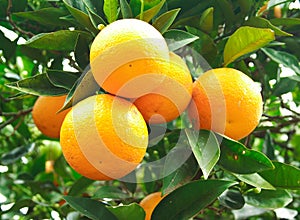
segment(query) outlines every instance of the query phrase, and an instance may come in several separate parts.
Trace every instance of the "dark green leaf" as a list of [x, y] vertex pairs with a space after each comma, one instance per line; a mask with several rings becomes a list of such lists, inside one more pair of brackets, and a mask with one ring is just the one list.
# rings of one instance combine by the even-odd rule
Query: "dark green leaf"
[[69, 191], [68, 195], [71, 196], [77, 196], [81, 194], [84, 190], [94, 182], [95, 181], [84, 177], [81, 177], [81, 178], [74, 182], [72, 186]]
[[29, 152], [32, 151], [35, 146], [35, 144], [33, 143], [28, 145], [15, 148], [11, 151], [2, 155], [1, 158], [1, 164], [6, 165], [8, 165], [13, 163], [20, 159], [21, 157], [25, 155]]
[[4, 56], [7, 60], [11, 59], [14, 55], [16, 51], [17, 43], [16, 41], [12, 41], [5, 37], [4, 33], [1, 30], [0, 33], [0, 40], [1, 44], [0, 46], [0, 50], [2, 50]]
[[75, 31], [65, 30], [61, 30], [59, 31], [48, 33], [42, 33], [35, 36], [28, 40], [25, 44], [26, 45], [34, 48], [50, 50], [65, 51], [70, 51], [74, 50], [78, 36], [81, 35], [87, 38], [87, 39], [91, 39], [91, 34], [90, 36], [88, 32], [73, 30]]
[[275, 35], [282, 36], [292, 36], [292, 34], [286, 32], [281, 30], [277, 27], [273, 25], [270, 21], [264, 18], [260, 17], [253, 17], [246, 21], [244, 25], [250, 26], [258, 28], [269, 28], [273, 30], [275, 34]]
[[283, 51], [279, 51], [271, 48], [262, 48], [261, 50], [269, 57], [274, 61], [287, 67], [290, 68], [298, 74], [300, 74], [300, 66], [297, 57], [289, 53]]
[[199, 169], [198, 166], [197, 162], [193, 156], [192, 154], [185, 162], [182, 166], [175, 170], [174, 172], [163, 178], [163, 184], [162, 189], [161, 189], [163, 194], [167, 194], [174, 190], [175, 189], [191, 181], [196, 174]]
[[171, 26], [174, 21], [180, 10], [180, 7], [179, 9], [175, 9], [168, 11], [161, 15], [154, 21], [153, 26], [159, 31], [163, 34], [163, 33], [167, 31], [170, 26]]
[[118, 12], [118, 0], [104, 0], [104, 4], [103, 9], [105, 15], [109, 23], [111, 23], [117, 20]]
[[259, 193], [257, 193], [253, 191], [250, 192], [245, 195], [245, 199], [246, 203], [250, 204], [250, 205], [262, 208], [275, 209], [284, 207], [290, 203], [292, 202], [293, 198], [289, 192], [285, 190], [279, 189], [277, 190], [263, 190]]
[[137, 220], [144, 220], [145, 218], [145, 212], [142, 207], [135, 203], [132, 203], [128, 205], [113, 206], [107, 207], [118, 219], [119, 220], [130, 220], [128, 219]]
[[274, 25], [279, 26], [291, 26], [300, 25], [300, 19], [298, 18], [274, 18], [269, 21]]
[[224, 66], [226, 66], [237, 59], [238, 58], [246, 54], [254, 51], [261, 48], [270, 42], [274, 40], [275, 40], [274, 32], [270, 29], [266, 29], [250, 27], [244, 26], [245, 27], [241, 27], [234, 32], [229, 38], [225, 46], [224, 51]]
[[274, 145], [273, 140], [271, 136], [271, 133], [268, 131], [267, 131], [264, 138], [265, 140], [263, 146], [262, 152], [270, 159], [272, 160], [275, 159]]
[[218, 141], [215, 136], [214, 133], [205, 130], [195, 131], [191, 129], [186, 129], [186, 134], [194, 155], [197, 160], [200, 167], [203, 173], [204, 179], [208, 178], [210, 173], [218, 161], [220, 156], [220, 150]]
[[220, 158], [219, 163], [223, 168], [234, 173], [243, 174], [249, 174], [254, 173], [265, 170], [273, 169], [274, 167], [272, 163], [265, 155], [260, 152], [253, 150], [247, 148], [239, 142], [233, 140], [223, 136], [221, 146], [221, 154]]
[[162, 1], [153, 7], [143, 12], [136, 17], [137, 18], [147, 22], [151, 21], [151, 19], [153, 19], [159, 12], [164, 4], [166, 0], [162, 0]]
[[68, 90], [70, 90], [79, 77], [80, 76], [79, 73], [69, 72], [58, 70], [54, 70], [48, 69], [46, 74], [53, 85], [59, 87], [64, 88]]
[[244, 198], [240, 191], [235, 189], [229, 189], [220, 195], [219, 200], [222, 205], [231, 209], [240, 209], [244, 206], [245, 202]]
[[[87, 13], [85, 13], [86, 9], [84, 5], [83, 1], [64, 0], [63, 1], [64, 3], [67, 8], [70, 12], [73, 17], [77, 20], [78, 24], [91, 31], [96, 34], [97, 34], [98, 30], [94, 27]], [[80, 4], [80, 6], [74, 7], [74, 5], [77, 6], [75, 5]], [[81, 8], [83, 10], [81, 10], [77, 8]], [[72, 1], [72, 5], [71, 3]]]
[[235, 184], [235, 182], [228, 181], [222, 180], [197, 180], [199, 181], [194, 181], [180, 187], [175, 190], [162, 199], [160, 203], [156, 207], [153, 212], [151, 219], [156, 220], [166, 219], [170, 220], [189, 219], [215, 200], [217, 197], [227, 189]]
[[47, 26], [56, 26], [54, 27], [61, 26], [66, 26], [71, 24], [65, 20], [62, 20], [61, 17], [66, 16], [68, 13], [67, 9], [57, 8], [50, 7], [52, 8], [43, 8], [39, 10], [23, 12], [14, 13], [15, 16], [22, 18], [27, 19], [38, 22], [40, 24]]
[[2, 213], [6, 213], [10, 212], [14, 213], [15, 212], [19, 212], [20, 209], [24, 207], [34, 207], [36, 204], [36, 202], [35, 202], [30, 199], [23, 199], [19, 200], [9, 209], [5, 211], [2, 211]]
[[89, 8], [88, 13], [88, 14], [92, 23], [94, 26], [94, 27], [98, 29], [99, 25], [100, 24], [107, 25], [107, 24], [103, 18], [96, 14], [92, 11]]
[[120, 199], [118, 200], [130, 198], [130, 196], [122, 191], [122, 190], [116, 187], [112, 186], [102, 186], [94, 193], [93, 198], [98, 199], [110, 198], [111, 199]]
[[34, 95], [41, 96], [48, 96], [46, 95], [53, 96], [57, 96], [65, 94], [69, 91], [66, 89], [54, 86], [51, 82], [47, 75], [48, 74], [40, 74], [32, 77], [28, 78], [15, 82], [7, 84], [6, 85], [11, 88], [15, 89], [22, 92]]
[[106, 205], [101, 202], [89, 198], [79, 197], [64, 196], [64, 198], [69, 205], [73, 208], [89, 218], [93, 220], [105, 219], [106, 220], [117, 220], [117, 218], [107, 209]]
[[272, 94], [273, 95], [277, 97], [286, 93], [293, 91], [293, 89], [297, 86], [298, 82], [294, 80], [289, 77], [283, 77], [285, 78], [280, 78], [280, 81], [277, 83], [275, 85], [273, 89]]
[[212, 31], [213, 27], [213, 17], [214, 9], [215, 8], [211, 7], [207, 9], [206, 9], [202, 14], [200, 18], [200, 29], [206, 33], [210, 33]]
[[174, 51], [187, 45], [193, 42], [198, 39], [199, 39], [199, 37], [184, 31], [180, 30], [177, 30], [173, 29], [175, 30], [170, 30], [165, 32], [163, 35], [167, 42], [170, 51]]
[[252, 173], [254, 174], [247, 174], [241, 175], [243, 174], [236, 175], [238, 174], [234, 175], [240, 180], [252, 186], [257, 187], [263, 189], [274, 190], [275, 188], [268, 182], [264, 179], [258, 174], [256, 173]]
[[128, 0], [120, 0], [120, 7], [123, 18], [132, 18], [133, 16], [133, 14], [129, 4], [127, 1]]
[[[79, 35], [77, 39], [76, 45], [75, 48], [75, 59], [78, 64], [83, 71], [89, 64], [89, 56], [90, 52], [89, 47], [89, 43], [85, 38], [80, 35]], [[72, 87], [74, 83], [75, 82], [73, 82]]]
[[286, 189], [300, 189], [300, 169], [293, 166], [278, 162], [272, 162], [276, 169], [264, 171], [259, 173], [263, 178], [275, 187], [278, 187]]

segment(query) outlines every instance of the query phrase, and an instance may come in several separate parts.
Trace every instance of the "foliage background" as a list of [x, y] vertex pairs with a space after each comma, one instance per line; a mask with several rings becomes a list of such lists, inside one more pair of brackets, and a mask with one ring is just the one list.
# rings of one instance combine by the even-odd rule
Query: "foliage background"
[[[228, 219], [257, 218], [272, 219], [276, 218], [299, 219], [300, 203], [300, 162], [300, 109], [300, 65], [300, 17], [299, 8], [293, 8], [294, 1], [270, 1], [264, 9], [265, 1], [251, 0], [210, 0], [206, 1], [190, 0], [143, 1], [135, 0], [0, 0], [0, 159], [1, 167], [0, 187], [1, 219], [61, 218], [76, 219], [143, 219], [144, 211], [136, 204], [146, 195], [155, 191], [171, 192], [169, 199], [176, 198], [177, 203], [167, 207], [168, 199], [158, 207], [155, 213], [155, 219], [176, 218], [181, 214], [182, 219], [202, 219], [221, 218]], [[178, 120], [168, 124], [168, 130], [164, 139], [148, 150], [145, 161], [152, 161], [166, 155], [178, 140], [178, 130], [185, 129], [188, 142], [184, 143], [193, 149], [193, 154], [186, 163], [171, 175], [157, 181], [136, 184], [123, 182], [117, 180], [108, 182], [92, 181], [82, 177], [69, 167], [61, 154], [59, 141], [42, 135], [34, 126], [30, 113], [37, 95], [55, 95], [68, 94], [70, 99], [77, 92], [81, 98], [96, 93], [93, 86], [83, 94], [78, 88], [87, 81], [93, 82], [87, 73], [81, 82], [81, 77], [89, 63], [89, 46], [99, 30], [97, 25], [110, 23], [117, 19], [136, 17], [151, 23], [168, 39], [170, 49], [184, 54], [186, 46], [191, 49], [185, 57], [194, 79], [205, 70], [196, 54], [201, 54], [212, 68], [227, 66], [239, 69], [261, 84], [264, 103], [264, 113], [260, 125], [250, 136], [239, 142], [235, 142], [224, 137], [224, 141], [220, 144], [216, 141], [211, 144], [216, 153], [211, 161], [212, 167], [202, 166], [201, 160], [205, 162], [201, 154], [202, 147], [208, 140], [208, 134], [215, 135], [207, 131], [200, 132], [204, 139], [199, 140], [195, 138], [187, 125]], [[154, 174], [149, 170], [144, 170], [142, 178]], [[54, 164], [53, 170], [47, 170], [45, 164]], [[247, 151], [247, 156], [243, 157], [241, 150]], [[177, 217], [172, 215], [174, 210], [178, 210]], [[212, 193], [212, 198], [208, 198], [207, 191]], [[236, 155], [240, 159], [232, 160]], [[225, 151], [224, 144], [229, 147]]]

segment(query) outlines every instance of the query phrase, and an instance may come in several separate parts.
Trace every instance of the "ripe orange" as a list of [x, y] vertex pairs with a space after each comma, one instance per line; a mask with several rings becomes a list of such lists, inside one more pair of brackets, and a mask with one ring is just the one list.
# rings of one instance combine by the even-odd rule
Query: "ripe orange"
[[166, 76], [160, 85], [154, 90], [152, 92], [145, 95], [134, 100], [134, 104], [135, 104], [142, 114], [145, 120], [149, 123], [163, 123], [168, 122], [176, 118], [185, 110], [189, 103], [191, 98], [192, 92], [193, 83], [191, 75], [188, 68], [183, 60], [177, 55], [173, 53], [170, 53], [170, 62], [161, 63], [161, 67], [165, 72], [162, 73]]
[[148, 195], [143, 199], [141, 200], [140, 205], [144, 210], [146, 214], [145, 219], [146, 220], [150, 220], [151, 218], [151, 216], [155, 208], [158, 204], [163, 198], [163, 196], [161, 196], [161, 192], [156, 192]]
[[69, 111], [69, 109], [63, 111], [59, 113], [57, 113], [63, 106], [63, 105], [65, 101], [66, 95], [62, 96], [54, 96], [56, 97], [48, 96], [40, 96], [36, 101], [33, 107], [32, 114], [33, 119], [35, 124], [40, 131], [45, 135], [52, 138], [59, 138], [60, 130], [61, 126], [66, 115]]
[[108, 92], [120, 96], [130, 98], [138, 97], [152, 90], [156, 87], [157, 83], [161, 83], [162, 79], [156, 76], [159, 70], [159, 64], [156, 60], [169, 60], [169, 51], [165, 40], [161, 34], [151, 25], [146, 22], [136, 19], [121, 19], [110, 24], [100, 31], [92, 43], [90, 53], [90, 63], [92, 72], [95, 79], [99, 85]]
[[148, 143], [148, 133], [146, 124], [142, 116], [136, 107], [131, 103], [121, 98], [106, 94], [101, 94], [86, 98], [75, 105], [67, 115], [62, 125], [60, 141], [64, 157], [73, 169], [85, 177], [96, 180], [107, 180], [120, 178], [126, 175], [134, 169], [141, 161], [145, 154]]
[[210, 70], [200, 76], [194, 83], [192, 100], [188, 108], [188, 113], [193, 125], [197, 129], [207, 129], [224, 134], [229, 137], [236, 140], [242, 139], [251, 133], [255, 129], [259, 122], [262, 112], [263, 103], [259, 88], [252, 79], [243, 73], [235, 69], [229, 68], [220, 68], [216, 69]]

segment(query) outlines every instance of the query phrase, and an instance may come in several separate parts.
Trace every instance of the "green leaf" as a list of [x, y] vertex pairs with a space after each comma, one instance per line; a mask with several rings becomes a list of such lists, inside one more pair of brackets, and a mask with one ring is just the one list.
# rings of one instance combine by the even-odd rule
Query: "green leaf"
[[240, 209], [244, 206], [245, 202], [244, 198], [240, 191], [236, 189], [229, 189], [225, 191], [225, 192], [220, 195], [219, 200], [222, 205], [231, 209]]
[[275, 85], [272, 92], [272, 95], [277, 97], [279, 96], [287, 93], [293, 91], [295, 87], [296, 87], [299, 82], [298, 82], [294, 80], [289, 77], [283, 77], [285, 78], [280, 78], [280, 81], [277, 83]]
[[184, 185], [182, 187], [178, 188], [166, 196], [161, 201], [156, 207], [153, 212], [151, 219], [155, 220], [166, 219], [171, 220], [188, 219], [195, 215], [201, 210], [210, 204], [222, 193], [227, 189], [235, 184], [235, 182], [222, 180], [197, 180]]
[[180, 8], [178, 9], [174, 9], [166, 12], [161, 15], [154, 21], [153, 26], [159, 31], [163, 34], [164, 33], [165, 33], [172, 24], [177, 16], [180, 10]]
[[[75, 59], [78, 64], [79, 65], [81, 69], [85, 69], [89, 64], [90, 60], [89, 59], [90, 50], [89, 49], [89, 42], [83, 36], [79, 35], [77, 39], [76, 44], [74, 49], [75, 55]], [[72, 86], [74, 84], [73, 82]]]
[[300, 66], [297, 57], [289, 53], [283, 51], [279, 51], [271, 48], [261, 48], [261, 49], [268, 57], [274, 61], [287, 67], [296, 72], [294, 73], [300, 74]]
[[36, 204], [37, 203], [30, 199], [21, 199], [17, 201], [16, 202], [10, 209], [3, 211], [0, 212], [3, 213], [7, 213], [12, 212], [10, 213], [19, 212], [20, 209], [24, 207], [29, 207], [27, 208], [34, 207]]
[[234, 32], [229, 38], [225, 46], [224, 53], [224, 66], [226, 66], [237, 59], [238, 58], [246, 54], [254, 51], [264, 46], [275, 39], [274, 32], [270, 29], [265, 29], [243, 26], [245, 27], [241, 27]]
[[253, 17], [246, 21], [244, 25], [249, 26], [255, 27], [258, 28], [269, 28], [273, 30], [275, 34], [275, 35], [280, 36], [293, 36], [293, 35], [284, 31], [283, 31], [277, 27], [273, 25], [270, 21], [264, 18], [260, 17]]
[[214, 9], [215, 8], [211, 7], [207, 9], [202, 13], [202, 14], [200, 18], [200, 23], [199, 21], [200, 27], [200, 29], [205, 32], [208, 33], [210, 33], [212, 31], [213, 27], [213, 17]]
[[162, 189], [161, 189], [163, 194], [167, 194], [174, 190], [175, 189], [191, 181], [196, 174], [199, 169], [198, 166], [197, 162], [192, 154], [185, 162], [182, 166], [175, 170], [174, 172], [163, 178], [163, 184]]
[[42, 33], [35, 36], [28, 40], [25, 44], [26, 45], [34, 48], [50, 50], [65, 51], [70, 51], [74, 50], [78, 36], [81, 35], [87, 38], [87, 39], [91, 39], [91, 34], [90, 36], [88, 32], [73, 30], [75, 31], [65, 30], [61, 30], [59, 31], [48, 33]]
[[180, 30], [177, 30], [173, 29], [175, 30], [170, 30], [166, 31], [163, 35], [167, 42], [170, 51], [174, 51], [183, 47], [193, 42], [198, 39], [199, 39], [199, 37], [184, 31]]
[[32, 11], [21, 12], [15, 13], [13, 15], [24, 19], [28, 19], [39, 23], [40, 24], [47, 26], [55, 26], [53, 27], [62, 26], [66, 26], [71, 24], [65, 20], [62, 20], [61, 17], [68, 15], [68, 11], [65, 9], [60, 8], [56, 8], [50, 7], [52, 8], [43, 8], [38, 10]]
[[258, 188], [271, 190], [275, 190], [275, 188], [268, 182], [264, 179], [257, 173], [252, 173], [254, 174], [236, 174], [235, 176], [240, 180], [250, 185]]
[[220, 156], [220, 150], [218, 141], [215, 136], [214, 133], [205, 130], [195, 131], [191, 129], [186, 129], [185, 131], [188, 138], [189, 143], [192, 149], [194, 155], [203, 173], [204, 179], [208, 178], [210, 173], [218, 161]]
[[254, 173], [265, 170], [272, 169], [274, 168], [272, 163], [263, 153], [253, 150], [247, 148], [239, 142], [233, 140], [223, 136], [221, 144], [221, 154], [220, 158], [219, 163], [223, 168], [234, 173], [241, 174], [249, 174]]
[[107, 208], [106, 205], [101, 202], [89, 198], [79, 197], [64, 196], [64, 198], [69, 205], [73, 208], [89, 218], [93, 220], [105, 219], [106, 220], [118, 220], [116, 216], [111, 213]]
[[54, 86], [64, 88], [68, 90], [70, 90], [79, 77], [80, 76], [79, 73], [69, 72], [58, 70], [54, 70], [48, 69], [46, 72], [47, 75], [49, 79]]
[[47, 75], [48, 74], [41, 74], [18, 81], [6, 84], [9, 87], [25, 93], [26, 93], [39, 96], [57, 96], [67, 94], [68, 90], [63, 88], [57, 87], [53, 85]]
[[263, 178], [275, 187], [277, 188], [290, 189], [300, 189], [300, 169], [293, 166], [278, 162], [272, 162], [275, 167], [275, 168], [276, 169], [263, 171], [259, 173]]
[[35, 144], [33, 143], [27, 145], [15, 148], [11, 151], [2, 155], [0, 160], [1, 162], [1, 164], [6, 165], [12, 164], [18, 160], [23, 156], [27, 154], [28, 152], [32, 151], [35, 146]]
[[69, 191], [68, 195], [71, 196], [75, 196], [79, 195], [89, 186], [95, 181], [84, 177], [81, 177], [81, 178], [74, 182], [72, 186]]
[[102, 17], [101, 17], [97, 14], [95, 14], [92, 10], [88, 9], [88, 14], [91, 21], [94, 27], [98, 29], [96, 30], [99, 31], [98, 28], [99, 24], [107, 25], [107, 24]]
[[251, 205], [254, 206], [262, 208], [273, 209], [281, 208], [286, 206], [290, 203], [292, 202], [293, 198], [289, 192], [285, 190], [279, 189], [277, 190], [261, 190], [260, 194], [253, 191], [249, 192], [245, 195], [245, 199], [246, 203]]
[[132, 18], [133, 16], [133, 14], [129, 4], [127, 1], [128, 0], [120, 0], [120, 8], [123, 18]]
[[118, 200], [130, 198], [130, 196], [122, 191], [122, 190], [114, 186], [102, 186], [94, 193], [93, 198], [98, 199], [108, 198], [111, 199], [118, 199]]
[[107, 207], [118, 219], [119, 220], [126, 220], [130, 219], [135, 220], [144, 220], [145, 218], [145, 212], [141, 206], [135, 203], [132, 203], [128, 205], [113, 206]]
[[135, 17], [137, 18], [147, 22], [151, 21], [151, 19], [153, 19], [159, 12], [166, 1], [167, 0], [162, 0], [162, 1], [153, 7], [143, 12], [137, 16]]
[[109, 23], [111, 23], [117, 20], [118, 12], [118, 0], [104, 0], [104, 4], [103, 9], [105, 15]]
[[2, 50], [2, 52], [5, 58], [8, 60], [14, 56], [16, 51], [17, 45], [17, 41], [12, 41], [7, 38], [6, 37], [2, 31], [0, 31], [0, 40], [1, 44], [0, 46], [0, 50]]
[[[67, 8], [71, 14], [77, 21], [79, 25], [94, 33], [95, 34], [97, 34], [98, 30], [93, 25], [88, 15], [88, 14], [85, 13], [86, 10], [83, 2], [81, 1], [73, 1], [72, 0], [73, 4], [70, 4], [70, 0], [63, 0], [64, 3]], [[81, 10], [75, 7], [74, 6], [74, 2], [81, 4], [82, 5], [78, 8], [81, 8]]]
[[300, 18], [274, 18], [269, 21], [274, 25], [279, 26], [291, 26], [300, 25]]

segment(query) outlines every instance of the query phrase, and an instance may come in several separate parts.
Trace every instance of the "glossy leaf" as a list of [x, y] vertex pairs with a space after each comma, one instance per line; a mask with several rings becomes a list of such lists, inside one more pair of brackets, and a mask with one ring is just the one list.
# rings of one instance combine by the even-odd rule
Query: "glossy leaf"
[[32, 151], [35, 146], [35, 144], [33, 143], [28, 145], [22, 146], [15, 148], [11, 151], [2, 155], [0, 160], [2, 165], [8, 165], [13, 163], [20, 159], [21, 157], [25, 155], [29, 152]]
[[108, 198], [111, 199], [125, 199], [130, 197], [129, 195], [125, 193], [120, 189], [116, 187], [112, 186], [102, 186], [94, 193], [93, 198], [98, 199]]
[[280, 81], [277, 83], [275, 85], [272, 92], [272, 95], [277, 97], [281, 95], [285, 94], [291, 91], [296, 87], [299, 82], [298, 82], [294, 80], [289, 77], [283, 77], [285, 78], [280, 78]]
[[298, 74], [300, 74], [300, 67], [299, 62], [296, 56], [293, 55], [283, 51], [279, 51], [271, 48], [262, 48], [261, 50], [270, 58], [274, 61], [287, 67], [290, 68]]
[[280, 36], [292, 36], [292, 34], [286, 32], [273, 25], [270, 21], [264, 18], [260, 17], [252, 17], [252, 18], [246, 21], [244, 25], [259, 28], [269, 28], [273, 30], [275, 34], [275, 35]]
[[[89, 43], [83, 36], [79, 35], [77, 39], [76, 44], [74, 49], [75, 55], [75, 59], [78, 64], [83, 71], [87, 66], [88, 66], [90, 61], [89, 56], [90, 52], [89, 47]], [[73, 81], [73, 83], [72, 86], [74, 83]]]
[[76, 42], [79, 35], [83, 35], [89, 39], [91, 39], [91, 37], [88, 32], [79, 31], [73, 30], [75, 31], [65, 30], [61, 30], [59, 31], [48, 33], [43, 33], [36, 35], [27, 41], [25, 44], [26, 45], [30, 47], [41, 49], [51, 50], [64, 51], [72, 51], [75, 47]]
[[28, 19], [39, 23], [40, 24], [48, 26], [66, 26], [71, 24], [65, 20], [62, 20], [61, 17], [66, 16], [68, 13], [69, 12], [65, 9], [51, 8], [43, 8], [39, 10], [22, 12], [14, 13], [15, 16], [25, 19]]
[[234, 173], [243, 174], [249, 174], [254, 173], [265, 170], [273, 169], [274, 167], [272, 163], [263, 153], [253, 150], [247, 148], [240, 143], [229, 138], [223, 137], [221, 144], [221, 154], [220, 158], [219, 163], [223, 168]]
[[300, 18], [272, 18], [274, 19], [270, 19], [270, 21], [273, 25], [280, 26], [291, 26], [300, 25]]
[[191, 218], [193, 216], [208, 205], [212, 203], [217, 197], [227, 189], [235, 184], [235, 182], [222, 180], [197, 180], [184, 185], [178, 188], [166, 196], [161, 201], [156, 207], [153, 212], [151, 219], [155, 220], [166, 219], [170, 220], [187, 219]]
[[195, 131], [191, 129], [186, 129], [186, 134], [194, 155], [202, 171], [205, 180], [206, 179], [208, 178], [210, 173], [218, 161], [220, 156], [220, 150], [218, 141], [215, 136], [214, 133], [205, 130]]
[[182, 166], [175, 170], [174, 172], [163, 178], [163, 182], [162, 191], [163, 194], [167, 194], [174, 190], [175, 189], [191, 181], [196, 174], [199, 169], [198, 166], [197, 162], [192, 154], [185, 162]]
[[244, 206], [245, 202], [244, 198], [240, 191], [235, 189], [229, 189], [220, 195], [219, 200], [222, 205], [231, 209], [240, 209]]
[[199, 37], [184, 31], [172, 29], [173, 30], [166, 31], [163, 35], [167, 42], [170, 51], [174, 51], [187, 45], [193, 42], [198, 39], [199, 39]]
[[292, 189], [300, 189], [300, 169], [293, 166], [278, 162], [273, 162], [275, 169], [261, 172], [259, 174], [267, 181], [275, 187], [277, 188]]
[[254, 174], [236, 174], [235, 176], [240, 180], [252, 186], [263, 189], [274, 190], [275, 188], [268, 182], [264, 179], [257, 173], [252, 173]]
[[104, 0], [104, 4], [103, 9], [105, 15], [109, 23], [113, 23], [112, 22], [117, 20], [118, 10], [118, 0]]
[[[83, 4], [80, 6], [81, 10], [73, 6], [75, 5], [72, 4], [70, 4], [70, 0], [63, 0], [64, 3], [67, 8], [73, 17], [77, 20], [78, 24], [86, 28], [94, 33], [97, 33], [98, 31], [93, 25], [87, 13], [85, 13], [85, 7], [82, 1], [76, 1], [76, 3], [75, 4]], [[74, 1], [72, 2], [74, 3]]]
[[141, 206], [136, 203], [132, 203], [128, 205], [113, 206], [107, 207], [110, 212], [111, 212], [116, 216], [118, 220], [126, 220], [130, 219], [135, 220], [144, 220], [145, 218], [145, 213], [144, 209]]
[[81, 178], [75, 181], [69, 191], [68, 195], [71, 196], [75, 196], [79, 195], [89, 186], [95, 181], [84, 177], [81, 177]]
[[167, 31], [170, 26], [171, 26], [178, 14], [180, 10], [180, 7], [179, 9], [175, 9], [168, 11], [161, 15], [154, 21], [153, 26], [159, 31], [163, 34], [163, 33]]
[[137, 18], [147, 22], [150, 22], [151, 20], [152, 19], [157, 15], [166, 1], [167, 0], [162, 0], [161, 2], [149, 9], [143, 12], [137, 16], [135, 17]]
[[104, 19], [94, 12], [92, 10], [88, 9], [88, 14], [91, 21], [94, 27], [98, 29], [96, 30], [99, 31], [98, 28], [99, 24], [107, 25], [107, 24]]
[[64, 196], [64, 198], [69, 205], [73, 208], [89, 218], [93, 220], [105, 219], [106, 220], [117, 220], [117, 217], [113, 214], [107, 209], [106, 205], [99, 201], [88, 198], [80, 197]]
[[244, 26], [245, 27], [241, 27], [234, 32], [229, 38], [225, 46], [224, 51], [224, 66], [226, 66], [237, 59], [238, 58], [246, 54], [254, 51], [261, 48], [267, 44], [275, 39], [274, 32], [270, 29], [266, 29], [250, 27]]
[[287, 191], [285, 190], [279, 189], [277, 190], [263, 190], [259, 193], [257, 193], [253, 191], [250, 192], [245, 195], [245, 199], [246, 203], [250, 204], [250, 205], [262, 208], [274, 209], [284, 207], [290, 203], [293, 199], [291, 194]]
[[64, 88], [68, 90], [70, 90], [79, 77], [80, 76], [79, 73], [69, 72], [58, 70], [54, 70], [48, 69], [46, 73], [49, 79], [53, 85], [59, 87]]
[[207, 33], [210, 33], [212, 31], [213, 27], [213, 17], [214, 9], [215, 8], [211, 7], [207, 9], [202, 13], [202, 14], [200, 18], [200, 23], [199, 21], [200, 29], [203, 31]]
[[132, 18], [133, 16], [133, 14], [129, 4], [127, 1], [128, 0], [120, 0], [120, 8], [122, 15], [123, 18]]
[[16, 51], [17, 43], [16, 41], [12, 41], [6, 37], [4, 33], [1, 30], [0, 33], [0, 40], [1, 44], [0, 46], [0, 50], [4, 51], [2, 52], [5, 58], [9, 60], [9, 58], [10, 60]]
[[47, 75], [48, 74], [40, 74], [29, 78], [27, 78], [16, 82], [5, 84], [9, 87], [25, 93], [26, 93], [39, 96], [48, 96], [46, 95], [53, 96], [57, 96], [65, 94], [69, 91], [68, 90], [63, 88], [54, 86], [51, 82]]

